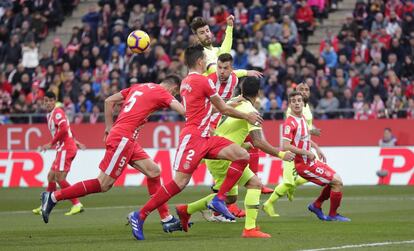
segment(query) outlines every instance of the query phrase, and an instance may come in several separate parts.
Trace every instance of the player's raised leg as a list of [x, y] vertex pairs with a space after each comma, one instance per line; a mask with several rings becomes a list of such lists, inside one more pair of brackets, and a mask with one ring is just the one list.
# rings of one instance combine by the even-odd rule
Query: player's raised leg
[[226, 198], [226, 194], [237, 182], [242, 175], [244, 170], [248, 164], [250, 156], [246, 150], [240, 146], [234, 143], [221, 149], [218, 153], [216, 159], [224, 159], [232, 161], [229, 167], [225, 178], [217, 194], [209, 204], [209, 208], [220, 213], [225, 217], [229, 219], [234, 220], [235, 219], [234, 215], [230, 213], [225, 203]]
[[[161, 186], [161, 177], [160, 179], [161, 172], [159, 167], [145, 152], [137, 143], [136, 145], [131, 163], [133, 167], [141, 172], [146, 175], [147, 179], [147, 188], [149, 193], [151, 197], [156, 193]], [[161, 223], [165, 232], [180, 231], [182, 230], [179, 220], [170, 214], [168, 204], [164, 203], [157, 208], [161, 221]], [[131, 213], [128, 218], [129, 220], [133, 214]]]
[[167, 202], [170, 198], [174, 196], [183, 190], [191, 179], [192, 173], [189, 174], [177, 171], [176, 175], [173, 180], [166, 184], [165, 186], [161, 186], [158, 190], [153, 196], [140, 210], [133, 213], [131, 219], [132, 228], [133, 232], [133, 236], [138, 240], [144, 240], [143, 227], [145, 220], [150, 213], [163, 204]]
[[[80, 202], [78, 198], [72, 198], [70, 200], [72, 204], [70, 211], [66, 212], [65, 215], [67, 216], [74, 215], [80, 213], [84, 211], [83, 205]], [[62, 190], [63, 189], [69, 187], [70, 187], [70, 185], [68, 181], [66, 179], [68, 173], [63, 171], [64, 172], [56, 172], [56, 180]]]
[[206, 155], [207, 151], [205, 148], [208, 139], [191, 134], [184, 134], [180, 136], [180, 140], [174, 160], [173, 167], [176, 172], [174, 179], [165, 185], [160, 187], [158, 190], [141, 209], [133, 214], [131, 220], [136, 223], [132, 225], [133, 235], [137, 240], [144, 240], [143, 227], [145, 220], [150, 213], [157, 208], [168, 201], [171, 198], [182, 191], [186, 186], [190, 180], [193, 172], [195, 171], [202, 158]]

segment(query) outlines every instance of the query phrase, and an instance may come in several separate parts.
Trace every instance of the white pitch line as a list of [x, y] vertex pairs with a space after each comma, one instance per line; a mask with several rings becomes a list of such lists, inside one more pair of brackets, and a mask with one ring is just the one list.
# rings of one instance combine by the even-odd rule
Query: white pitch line
[[410, 244], [414, 244], [414, 240], [408, 240], [406, 241], [391, 241], [387, 242], [371, 243], [359, 244], [351, 245], [347, 245], [335, 247], [322, 248], [316, 249], [311, 249], [299, 250], [302, 251], [316, 251], [335, 250], [345, 249], [356, 248], [370, 247], [385, 246], [391, 245]]
[[[344, 197], [345, 201], [349, 200], [350, 201], [401, 201], [414, 200], [414, 197], [383, 197], [377, 196], [379, 197], [365, 196], [367, 197], [361, 196], [357, 196], [359, 197]], [[144, 206], [142, 205], [125, 205], [123, 206], [117, 206], [95, 207], [85, 207], [85, 210], [100, 210], [115, 209], [134, 208], [138, 208]], [[0, 215], [15, 214], [32, 214], [31, 210], [22, 210], [18, 211], [0, 211]], [[295, 196], [294, 201], [312, 201], [312, 197], [296, 197]], [[56, 212], [60, 212], [67, 211], [67, 209], [57, 209], [52, 211]], [[280, 198], [278, 202], [288, 202], [288, 199], [284, 198]], [[244, 202], [243, 200], [239, 200], [240, 203]]]

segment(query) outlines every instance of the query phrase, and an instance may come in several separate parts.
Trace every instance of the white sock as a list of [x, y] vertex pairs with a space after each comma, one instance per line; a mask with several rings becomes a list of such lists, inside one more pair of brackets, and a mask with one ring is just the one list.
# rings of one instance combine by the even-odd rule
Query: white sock
[[170, 215], [161, 220], [161, 222], [165, 223], [171, 220], [172, 219], [174, 218], [172, 217], [174, 216]]
[[55, 203], [57, 203], [57, 199], [55, 197], [53, 192], [51, 195], [52, 202], [53, 201]]

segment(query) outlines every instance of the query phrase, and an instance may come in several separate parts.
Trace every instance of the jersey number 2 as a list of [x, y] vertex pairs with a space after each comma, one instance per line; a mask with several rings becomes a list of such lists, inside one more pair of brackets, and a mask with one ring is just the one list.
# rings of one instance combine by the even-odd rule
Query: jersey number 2
[[134, 92], [130, 97], [127, 102], [126, 106], [124, 108], [124, 112], [129, 112], [132, 108], [136, 102], [137, 98], [138, 97], [142, 95], [143, 93], [139, 91], [134, 91]]

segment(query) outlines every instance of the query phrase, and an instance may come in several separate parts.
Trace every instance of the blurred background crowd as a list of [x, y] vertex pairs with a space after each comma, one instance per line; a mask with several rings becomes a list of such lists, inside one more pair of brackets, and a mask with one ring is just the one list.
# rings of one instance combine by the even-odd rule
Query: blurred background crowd
[[[341, 22], [342, 28], [337, 35], [328, 28], [324, 30], [325, 36], [320, 42], [319, 55], [306, 49], [310, 37], [329, 15], [333, 15], [338, 3], [334, 0], [254, 0], [238, 1], [164, 0], [160, 1], [130, 0], [101, 0], [97, 6], [90, 8], [88, 13], [82, 17], [82, 26], [73, 28], [69, 44], [63, 44], [59, 37], [54, 38], [52, 51], [41, 54], [38, 45], [73, 12], [80, 0], [52, 0], [14, 1], [0, 1], [0, 123], [28, 123], [29, 119], [12, 114], [44, 113], [40, 100], [46, 91], [54, 91], [73, 123], [93, 123], [102, 122], [103, 102], [105, 98], [135, 83], [158, 82], [171, 72], [185, 76], [186, 69], [183, 63], [183, 50], [197, 41], [188, 25], [194, 17], [201, 16], [207, 20], [214, 35], [216, 44], [220, 45], [225, 35], [226, 17], [231, 14], [235, 16], [232, 51], [235, 69], [255, 69], [263, 72], [260, 107], [265, 119], [283, 119], [283, 113], [287, 107], [286, 95], [299, 83], [305, 81], [309, 84], [311, 92], [310, 104], [314, 109], [316, 118], [323, 119], [343, 118], [350, 119], [414, 118], [414, 2], [407, 0], [358, 0], [353, 11]], [[134, 29], [142, 29], [151, 36], [152, 47], [143, 54], [132, 54], [125, 46], [126, 37]], [[177, 115], [165, 112], [157, 114], [152, 120], [177, 120]], [[44, 122], [44, 116], [29, 118], [31, 122]]]

